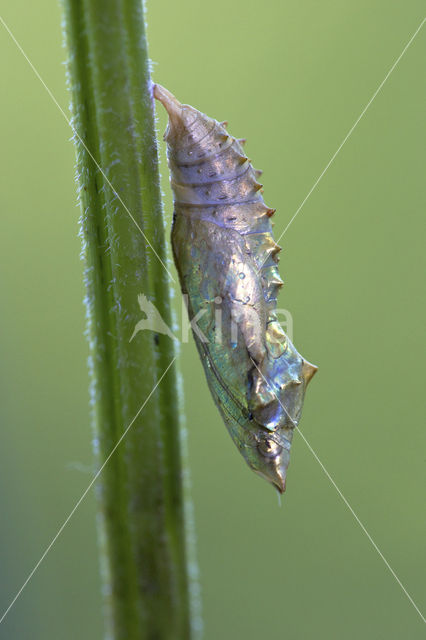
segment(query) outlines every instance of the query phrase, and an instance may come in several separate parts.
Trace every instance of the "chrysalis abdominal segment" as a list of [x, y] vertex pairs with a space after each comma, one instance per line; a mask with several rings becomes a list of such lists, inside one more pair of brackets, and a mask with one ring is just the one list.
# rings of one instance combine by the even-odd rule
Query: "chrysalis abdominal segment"
[[[243, 152], [242, 141], [231, 137], [222, 124], [208, 117], [189, 105], [183, 105], [168, 91], [159, 85], [154, 85], [154, 95], [165, 107], [170, 118], [165, 135], [174, 201], [174, 216], [172, 228], [172, 248], [182, 290], [188, 297], [188, 312], [191, 319], [204, 310], [198, 324], [208, 342], [202, 342], [194, 331], [194, 336], [212, 395], [233, 440], [250, 467], [270, 482], [282, 493], [285, 489], [287, 471], [294, 428], [299, 423], [306, 387], [317, 368], [301, 357], [278, 323], [276, 315], [277, 293], [282, 284], [277, 268], [279, 248], [273, 238], [270, 218], [274, 211], [265, 205], [257, 179], [259, 175]], [[217, 340], [216, 324], [221, 321], [221, 340]], [[220, 319], [216, 302], [221, 299]]]

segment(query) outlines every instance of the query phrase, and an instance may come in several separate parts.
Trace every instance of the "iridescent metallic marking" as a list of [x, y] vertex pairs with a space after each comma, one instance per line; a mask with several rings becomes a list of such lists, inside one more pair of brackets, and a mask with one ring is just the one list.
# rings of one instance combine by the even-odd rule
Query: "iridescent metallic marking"
[[[251, 468], [270, 482], [282, 493], [285, 489], [293, 430], [299, 423], [306, 387], [317, 368], [302, 358], [282, 329], [275, 315], [278, 290], [283, 284], [277, 269], [279, 246], [274, 242], [270, 218], [275, 211], [264, 204], [261, 185], [258, 181], [261, 172], [253, 168], [243, 149], [244, 140], [231, 137], [225, 129], [227, 122], [219, 123], [188, 105], [183, 105], [165, 88], [155, 84], [154, 95], [165, 107], [170, 118], [165, 135], [174, 201], [174, 219], [172, 229], [173, 253], [183, 293], [188, 295], [188, 312], [191, 319], [204, 310], [197, 324], [208, 341], [204, 343], [194, 331], [194, 336], [212, 395], [234, 442]], [[221, 303], [220, 321], [222, 325], [219, 340], [217, 326], [217, 303]]]

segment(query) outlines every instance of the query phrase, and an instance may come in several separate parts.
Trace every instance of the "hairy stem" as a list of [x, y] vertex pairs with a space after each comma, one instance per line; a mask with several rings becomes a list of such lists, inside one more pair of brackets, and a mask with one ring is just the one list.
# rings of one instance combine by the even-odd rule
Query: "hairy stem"
[[[97, 483], [102, 575], [108, 638], [119, 640], [192, 638], [185, 520], [186, 500], [182, 456], [182, 432], [173, 342], [169, 336], [141, 330], [130, 340], [136, 325], [144, 316], [138, 305], [138, 295], [143, 293], [170, 327], [169, 283], [164, 246], [164, 226], [161, 202], [151, 86], [142, 5], [139, 0], [63, 0], [65, 36], [69, 54], [68, 79], [71, 92], [79, 194], [82, 212], [81, 231], [85, 269], [87, 320], [90, 354], [91, 397], [95, 450], [98, 468], [104, 463], [128, 426], [134, 421], [125, 437], [106, 464]], [[152, 394], [154, 388], [166, 370], [166, 374]], [[146, 405], [134, 420], [145, 400]]]

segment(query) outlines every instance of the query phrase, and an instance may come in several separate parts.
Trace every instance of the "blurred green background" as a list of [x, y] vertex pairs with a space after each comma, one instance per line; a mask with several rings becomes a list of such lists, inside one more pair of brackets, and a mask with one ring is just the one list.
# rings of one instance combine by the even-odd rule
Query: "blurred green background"
[[[422, 131], [426, 93], [422, 77], [426, 32], [423, 28], [282, 240], [281, 271], [286, 281], [279, 304], [293, 312], [295, 344], [304, 356], [321, 367], [307, 394], [301, 430], [420, 608], [425, 605], [424, 422], [424, 368], [421, 352], [425, 303], [422, 287], [424, 208], [421, 191], [424, 163]], [[90, 480], [92, 458], [89, 423], [82, 277], [71, 131], [5, 29], [0, 26], [1, 104], [1, 304], [0, 609], [6, 608]], [[422, 20], [421, 1], [311, 1], [217, 2], [154, 0], [148, 3], [148, 32], [154, 77], [185, 101], [216, 118], [229, 120], [230, 133], [248, 138], [247, 151], [257, 167], [264, 169], [265, 201], [277, 209], [274, 228], [279, 235]], [[210, 398], [193, 342], [181, 349], [206, 639], [376, 639], [423, 638], [424, 629], [420, 618], [300, 437], [295, 436], [287, 490], [280, 509], [274, 491], [248, 470], [231, 441]], [[90, 495], [79, 509], [1, 625], [0, 639], [101, 639], [102, 625], [96, 541], [94, 496]], [[63, 108], [68, 112], [59, 7], [54, 0], [24, 4], [3, 0], [1, 14]], [[161, 141], [162, 174], [168, 225], [172, 214], [164, 146]], [[159, 131], [165, 130], [165, 115], [159, 112]]]

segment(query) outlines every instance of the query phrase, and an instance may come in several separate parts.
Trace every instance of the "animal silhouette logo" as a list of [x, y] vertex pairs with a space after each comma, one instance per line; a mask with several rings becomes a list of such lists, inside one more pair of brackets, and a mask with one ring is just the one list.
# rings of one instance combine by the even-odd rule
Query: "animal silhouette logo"
[[173, 340], [177, 340], [177, 339], [162, 318], [159, 312], [151, 301], [143, 294], [138, 294], [138, 303], [141, 310], [146, 316], [146, 318], [141, 319], [136, 325], [129, 341], [130, 343], [139, 331], [148, 330], [153, 331], [156, 333], [167, 335]]

